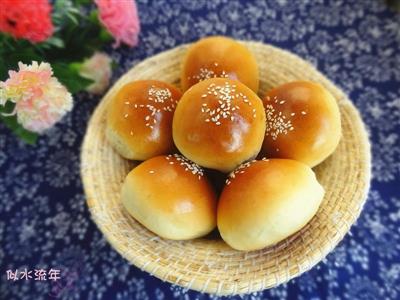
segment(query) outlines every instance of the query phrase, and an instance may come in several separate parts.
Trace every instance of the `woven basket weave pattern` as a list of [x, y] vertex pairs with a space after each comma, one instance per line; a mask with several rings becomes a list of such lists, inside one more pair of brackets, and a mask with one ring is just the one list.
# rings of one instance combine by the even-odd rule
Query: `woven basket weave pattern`
[[122, 77], [105, 96], [98, 106], [90, 120], [82, 148], [81, 159], [81, 173], [87, 200], [93, 219], [113, 247], [131, 263], [161, 279], [188, 288], [221, 295], [248, 293], [270, 288], [287, 281], [312, 267], [328, 254], [338, 243], [348, 231], [359, 215], [365, 201], [370, 179], [370, 148], [366, 132], [358, 112], [344, 94], [312, 66], [298, 57], [286, 51], [260, 43], [246, 42], [246, 46], [254, 53], [259, 64], [261, 83], [259, 95], [262, 95], [271, 88], [293, 80], [308, 80], [319, 82], [329, 90], [337, 100], [341, 111], [343, 136], [340, 143], [333, 155], [315, 169], [318, 179], [327, 191], [322, 204], [316, 215], [302, 230], [278, 244], [258, 251], [240, 252], [232, 249], [221, 240], [199, 239], [188, 241], [171, 241], [160, 238], [142, 226], [127, 214], [122, 205], [120, 199], [120, 187], [127, 173], [134, 167], [134, 163], [122, 159], [105, 140], [105, 119], [106, 105], [119, 89], [128, 82], [141, 79], [156, 79], [179, 85], [180, 69], [183, 57], [187, 49], [187, 45], [178, 47], [150, 58], [137, 65]]

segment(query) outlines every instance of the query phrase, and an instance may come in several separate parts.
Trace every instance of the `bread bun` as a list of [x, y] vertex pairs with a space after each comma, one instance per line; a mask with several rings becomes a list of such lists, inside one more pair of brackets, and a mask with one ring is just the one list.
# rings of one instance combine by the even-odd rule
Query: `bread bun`
[[265, 132], [265, 114], [262, 102], [254, 92], [240, 82], [223, 78], [213, 78], [198, 83], [185, 92], [178, 104], [173, 119], [173, 137], [175, 144], [182, 154], [203, 167], [229, 172], [244, 161], [254, 157], [260, 152]]
[[176, 240], [183, 240], [195, 238], [205, 235], [214, 229], [216, 225], [216, 195], [211, 185], [203, 174], [203, 169], [178, 154], [172, 155], [155, 157], [142, 163], [130, 172], [123, 183], [121, 195], [123, 204], [131, 216], [151, 231], [164, 238]]
[[341, 127], [340, 112], [336, 101], [332, 95], [323, 87], [316, 83], [300, 81], [285, 84], [273, 89], [267, 93], [263, 101], [266, 111], [267, 124], [265, 137], [262, 150], [262, 155], [273, 158], [289, 158], [303, 162], [313, 167], [320, 163], [333, 153], [339, 142], [341, 135]]
[[181, 98], [181, 93], [177, 88], [165, 82], [150, 80], [133, 81], [125, 85], [120, 90], [108, 105], [108, 109], [106, 131], [106, 137], [115, 150], [122, 156], [128, 159], [137, 160], [144, 160], [158, 155], [170, 153], [175, 149], [172, 138], [172, 120], [177, 101]]
[[257, 93], [259, 85], [259, 74], [257, 64], [255, 59], [251, 52], [243, 45], [229, 38], [218, 36], [214, 36], [201, 39], [190, 47], [184, 60], [181, 77], [182, 90], [185, 91], [190, 87], [200, 81], [211, 78], [221, 77], [238, 80]]
[[221, 235], [225, 242], [235, 249], [240, 250], [257, 250], [276, 243], [295, 233], [310, 221], [317, 211], [324, 195], [324, 189], [318, 182], [312, 169], [303, 163], [292, 160], [282, 159], [272, 159], [249, 162], [241, 166], [230, 175], [220, 197], [218, 208], [218, 227]]

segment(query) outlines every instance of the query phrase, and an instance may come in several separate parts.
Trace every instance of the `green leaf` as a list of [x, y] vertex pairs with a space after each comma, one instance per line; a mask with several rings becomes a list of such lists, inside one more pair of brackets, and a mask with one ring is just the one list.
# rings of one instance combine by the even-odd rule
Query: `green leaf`
[[79, 74], [79, 70], [76, 66], [77, 63], [68, 64], [62, 63], [57, 63], [52, 65], [54, 74], [62, 84], [66, 86], [70, 93], [74, 94], [74, 93], [85, 90], [89, 85], [93, 83], [93, 80], [88, 79], [83, 77]]
[[54, 46], [59, 48], [63, 48], [65, 46], [64, 42], [61, 38], [54, 36], [52, 37], [45, 42], [47, 43]]
[[15, 104], [11, 102], [7, 102], [5, 106], [0, 106], [0, 120], [10, 129], [11, 129], [14, 134], [20, 138], [25, 142], [31, 145], [33, 145], [36, 143], [38, 136], [36, 133], [29, 131], [24, 128], [18, 123], [16, 115], [10, 116], [4, 116], [3, 113], [9, 113], [13, 111], [15, 106]]
[[93, 1], [91, 0], [74, 0], [75, 4], [80, 5], [86, 5], [91, 3]]
[[69, 11], [71, 12], [67, 12], [66, 16], [76, 25], [80, 24], [79, 23], [77, 16], [73, 13], [75, 13], [75, 11]]
[[82, 66], [82, 63], [78, 62], [72, 62], [74, 63], [70, 63], [68, 66], [71, 71], [79, 73], [80, 70]]
[[101, 28], [100, 32], [99, 37], [101, 41], [107, 43], [113, 41], [113, 37], [105, 28]]
[[92, 10], [89, 15], [89, 20], [94, 23], [99, 23], [98, 12], [98, 10], [94, 9], [96, 10]]

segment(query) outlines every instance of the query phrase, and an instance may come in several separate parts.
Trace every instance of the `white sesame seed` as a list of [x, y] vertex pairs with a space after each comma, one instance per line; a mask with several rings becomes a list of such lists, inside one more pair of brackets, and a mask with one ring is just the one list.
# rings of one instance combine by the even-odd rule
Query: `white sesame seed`
[[236, 168], [233, 172], [231, 172], [225, 182], [227, 186], [228, 185], [232, 182], [233, 179], [237, 178], [237, 175], [242, 174], [244, 174], [247, 168], [251, 166], [257, 160], [253, 160], [242, 164]]
[[134, 104], [134, 108], [147, 108], [148, 112], [144, 119], [146, 127], [153, 129], [152, 124], [156, 124], [157, 122], [156, 114], [162, 111], [173, 112], [177, 102], [177, 100], [173, 99], [171, 91], [167, 88], [155, 87], [157, 86], [153, 85], [148, 90], [148, 98], [149, 103], [145, 104]]
[[204, 174], [203, 170], [200, 166], [184, 157], [182, 155], [176, 154], [172, 154], [174, 155], [170, 155], [166, 156], [166, 159], [169, 160], [174, 159], [171, 161], [169, 161], [169, 164], [174, 164], [174, 162], [178, 162], [180, 166], [183, 167], [186, 172], [189, 172], [197, 176], [197, 177], [200, 181]]
[[277, 139], [279, 135], [284, 134], [284, 135], [288, 134], [288, 132], [292, 130], [293, 126], [291, 120], [287, 119], [286, 116], [283, 115], [281, 111], [277, 111], [272, 104], [268, 104], [265, 106], [266, 118], [266, 136], [271, 136], [273, 140]]
[[[251, 106], [251, 102], [242, 92], [238, 93], [236, 90], [236, 85], [231, 84], [225, 81], [223, 85], [218, 86], [213, 83], [207, 87], [207, 93], [205, 99], [210, 95], [215, 96], [218, 106], [212, 109], [208, 106], [208, 102], [202, 103], [201, 112], [205, 113], [211, 118], [206, 118], [205, 121], [215, 123], [217, 126], [222, 124], [221, 123], [220, 119], [229, 119], [233, 121], [233, 118], [230, 117], [232, 112], [240, 109], [240, 105], [233, 105], [241, 101]], [[254, 115], [256, 110], [253, 109]]]

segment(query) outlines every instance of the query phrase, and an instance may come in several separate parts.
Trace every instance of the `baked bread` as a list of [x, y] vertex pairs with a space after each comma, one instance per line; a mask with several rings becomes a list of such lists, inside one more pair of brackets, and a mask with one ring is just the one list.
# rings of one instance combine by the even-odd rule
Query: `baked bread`
[[219, 36], [214, 36], [200, 39], [190, 47], [184, 59], [181, 76], [181, 85], [184, 92], [190, 87], [200, 81], [211, 78], [221, 77], [238, 80], [242, 82], [256, 93], [257, 93], [259, 85], [259, 76], [258, 67], [255, 58], [249, 50], [243, 45], [230, 38]]
[[333, 153], [339, 142], [341, 135], [341, 125], [340, 112], [336, 101], [329, 91], [319, 84], [305, 81], [297, 81], [285, 84], [273, 89], [267, 93], [263, 100], [266, 112], [267, 123], [265, 137], [261, 154], [270, 158], [287, 158], [297, 160], [305, 163], [312, 167], [320, 163]]
[[243, 164], [230, 175], [220, 197], [218, 207], [218, 228], [224, 241], [235, 249], [248, 251], [260, 249], [274, 244], [286, 238], [299, 230], [310, 221], [317, 211], [324, 196], [324, 189], [318, 182], [312, 169], [303, 163], [292, 160], [282, 159], [266, 159], [258, 161], [254, 161]]
[[191, 160], [202, 166], [224, 172], [229, 172], [245, 161], [255, 157], [260, 152], [265, 132], [265, 113], [261, 99], [250, 89], [240, 82], [223, 78], [214, 78], [202, 81], [195, 85], [185, 92], [178, 104], [173, 119], [173, 137], [175, 144], [181, 153]]
[[205, 235], [214, 229], [216, 225], [216, 194], [204, 174], [202, 168], [180, 155], [176, 154], [165, 156], [157, 156], [142, 163], [131, 171], [127, 176], [123, 184], [121, 193], [122, 203], [131, 216], [151, 231], [164, 238], [176, 240], [183, 240], [195, 238]]
[[158, 155], [172, 153], [174, 149], [172, 137], [172, 120], [174, 111], [177, 103], [181, 96], [181, 92], [172, 85], [164, 82], [152, 80], [142, 80], [129, 83], [122, 87], [121, 89], [111, 101], [108, 106], [106, 132], [106, 137], [115, 150], [122, 156], [128, 159], [135, 160], [144, 160]]

